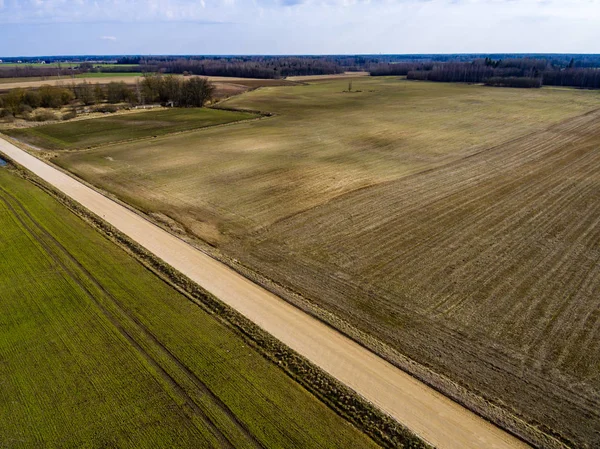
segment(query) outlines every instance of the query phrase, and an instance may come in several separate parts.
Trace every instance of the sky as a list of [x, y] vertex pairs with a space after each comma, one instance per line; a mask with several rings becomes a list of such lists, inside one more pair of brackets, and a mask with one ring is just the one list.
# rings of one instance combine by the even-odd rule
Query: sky
[[600, 53], [600, 0], [0, 0], [0, 57], [17, 56], [105, 54], [369, 54], [450, 53]]

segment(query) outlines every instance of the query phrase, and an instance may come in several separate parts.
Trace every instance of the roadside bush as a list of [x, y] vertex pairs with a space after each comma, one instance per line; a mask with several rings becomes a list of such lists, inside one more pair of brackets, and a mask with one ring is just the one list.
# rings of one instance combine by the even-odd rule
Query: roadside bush
[[87, 106], [95, 104], [97, 100], [93, 86], [90, 83], [84, 82], [83, 83], [73, 86], [73, 90], [75, 97], [79, 100], [85, 105]]
[[42, 102], [40, 93], [37, 91], [33, 90], [29, 90], [27, 91], [26, 91], [23, 97], [23, 102], [27, 105], [34, 109], [40, 107]]
[[73, 119], [77, 117], [77, 112], [74, 110], [72, 110], [68, 112], [64, 114], [63, 113], [62, 120], [69, 120]]
[[25, 92], [23, 89], [17, 88], [18, 89], [13, 89], [3, 96], [2, 101], [4, 108], [6, 109], [14, 116], [21, 113], [23, 108], [23, 100]]
[[49, 121], [54, 120], [58, 120], [58, 119], [57, 115], [53, 112], [48, 110], [37, 110], [33, 116], [32, 116], [34, 121], [41, 122]]
[[21, 113], [24, 114], [28, 114], [32, 113], [33, 109], [32, 107], [26, 104], [23, 104], [21, 107]]
[[113, 113], [117, 112], [118, 108], [116, 106], [109, 104], [104, 104], [106, 105], [101, 105], [96, 107], [94, 110], [95, 112], [108, 113]]
[[107, 87], [107, 99], [109, 103], [135, 102], [135, 95], [133, 91], [123, 82], [110, 82]]
[[74, 95], [71, 90], [55, 86], [45, 85], [39, 88], [39, 94], [41, 98], [41, 107], [51, 108], [55, 109], [67, 104], [74, 99]]
[[102, 87], [98, 84], [96, 84], [94, 88], [94, 94], [96, 103], [100, 103], [106, 99], [106, 96], [104, 91]]
[[1, 121], [6, 123], [7, 122], [9, 123], [14, 121], [15, 119], [11, 112], [6, 109], [0, 109], [0, 119]]
[[20, 114], [25, 120], [30, 121], [34, 120], [33, 116], [32, 118], [32, 113], [33, 109], [30, 106], [26, 105], [22, 105]]

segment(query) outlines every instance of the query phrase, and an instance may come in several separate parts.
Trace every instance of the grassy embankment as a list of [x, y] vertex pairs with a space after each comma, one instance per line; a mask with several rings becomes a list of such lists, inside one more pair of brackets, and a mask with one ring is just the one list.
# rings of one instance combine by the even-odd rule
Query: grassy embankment
[[0, 442], [11, 447], [191, 447], [375, 447], [373, 443], [251, 348], [228, 327], [164, 283], [116, 245], [107, 240], [46, 193], [4, 168], [0, 170], [0, 280], [2, 325], [0, 329]]

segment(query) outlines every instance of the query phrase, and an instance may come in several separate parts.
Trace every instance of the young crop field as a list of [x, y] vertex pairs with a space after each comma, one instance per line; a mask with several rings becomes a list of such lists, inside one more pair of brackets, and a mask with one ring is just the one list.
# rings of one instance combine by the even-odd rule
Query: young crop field
[[0, 441], [3, 447], [19, 448], [44, 447], [197, 448], [201, 447], [252, 448], [276, 447], [375, 448], [374, 443], [303, 389], [278, 368], [249, 347], [232, 330], [160, 280], [121, 249], [109, 241], [44, 192], [5, 168], [0, 169], [0, 288], [2, 295], [0, 303]]
[[115, 115], [92, 120], [79, 120], [64, 124], [54, 124], [28, 128], [7, 130], [6, 133], [16, 138], [37, 146], [50, 149], [79, 149], [139, 138], [156, 136], [234, 122], [258, 117], [258, 115], [244, 112], [235, 112], [204, 108], [192, 108], [188, 109], [172, 108], [153, 111], [143, 111], [134, 113]]
[[206, 241], [225, 259], [234, 261], [330, 312], [432, 370], [443, 375], [529, 424], [574, 446], [593, 446], [600, 438], [600, 303], [600, 222], [600, 111], [600, 94], [569, 89], [505, 89], [477, 86], [413, 82], [389, 78], [353, 78], [350, 93], [348, 80], [329, 80], [307, 85], [259, 89], [223, 102], [225, 107], [274, 112], [273, 118], [79, 152], [58, 154], [54, 161], [95, 185], [113, 193], [174, 230]]

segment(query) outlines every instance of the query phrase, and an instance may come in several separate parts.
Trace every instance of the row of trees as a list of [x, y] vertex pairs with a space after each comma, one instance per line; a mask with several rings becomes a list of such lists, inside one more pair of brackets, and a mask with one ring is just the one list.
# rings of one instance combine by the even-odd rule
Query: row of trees
[[412, 71], [426, 71], [431, 70], [434, 66], [433, 62], [422, 63], [414, 62], [401, 62], [397, 63], [380, 63], [369, 66], [369, 71], [372, 76], [407, 76], [408, 73]]
[[214, 85], [205, 78], [195, 77], [187, 79], [183, 79], [172, 76], [149, 75], [135, 85], [128, 85], [122, 82], [112, 82], [105, 86], [85, 82], [63, 86], [54, 86], [46, 85], [36, 89], [25, 89], [21, 88], [13, 89], [0, 97], [0, 106], [5, 112], [14, 116], [30, 112], [34, 109], [41, 108], [58, 109], [68, 105], [79, 105], [89, 106], [106, 103], [113, 104], [125, 103], [134, 104], [160, 103], [180, 107], [202, 107], [211, 99], [214, 92]]
[[70, 103], [76, 97], [71, 90], [66, 88], [53, 86], [43, 86], [36, 90], [31, 89], [27, 90], [18, 88], [10, 90], [7, 94], [0, 96], [0, 106], [13, 116], [27, 112], [40, 107], [49, 108], [59, 108]]
[[489, 86], [503, 87], [526, 88], [538, 88], [542, 87], [542, 78], [512, 77], [492, 77], [485, 80], [485, 84]]
[[85, 72], [79, 69], [66, 67], [63, 68], [47, 66], [8, 66], [2, 67], [0, 64], [0, 78], [13, 78], [36, 77], [46, 77], [69, 76], [81, 73]]
[[480, 83], [491, 77], [502, 76], [495, 73], [496, 69], [485, 65], [458, 63], [446, 63], [444, 64], [436, 65], [430, 70], [420, 70], [410, 71], [406, 74], [408, 79], [423, 80], [443, 82], [453, 82]]
[[[546, 72], [573, 69], [600, 68], [600, 55], [580, 55], [558, 54], [551, 55], [531, 54], [527, 55], [511, 54], [483, 55], [473, 54], [440, 55], [429, 54], [420, 55], [374, 55], [286, 56], [126, 56], [118, 59], [117, 63], [109, 56], [102, 57], [96, 56], [74, 58], [71, 62], [64, 62], [64, 57], [45, 58], [46, 65], [29, 65], [40, 61], [35, 58], [25, 58], [18, 67], [0, 65], [0, 77], [61, 76], [92, 72], [107, 72], [186, 73], [205, 76], [224, 76], [270, 78], [279, 78], [289, 76], [331, 74], [351, 71], [366, 70], [375, 75], [406, 75], [411, 71], [428, 71], [440, 65], [452, 64], [482, 66], [506, 71], [502, 73], [495, 72], [493, 76], [515, 77], [532, 76], [523, 72]], [[57, 67], [51, 66], [52, 61], [56, 63]], [[6, 62], [16, 59], [8, 58]], [[98, 66], [103, 62], [108, 64]]]
[[40, 65], [0, 66], [0, 78], [15, 78], [38, 77], [46, 78], [72, 76], [79, 74], [92, 73], [124, 73], [141, 72], [152, 67], [143, 66], [105, 66], [89, 63], [83, 63], [79, 65], [70, 64], [72, 65], [65, 64], [63, 67], [57, 67], [46, 65]]
[[243, 58], [215, 59], [181, 59], [161, 61], [151, 60], [140, 66], [147, 71], [152, 71], [164, 73], [179, 74], [187, 73], [195, 75], [208, 76], [221, 76], [271, 79], [292, 76], [315, 75], [342, 73], [343, 69], [339, 64], [320, 58], [294, 57], [268, 58], [244, 60]]
[[195, 77], [187, 79], [183, 79], [172, 76], [149, 75], [145, 76], [140, 86], [137, 87], [140, 102], [159, 102], [163, 104], [169, 104], [180, 107], [202, 107], [212, 98], [214, 91], [214, 85], [209, 82], [207, 78]]
[[594, 89], [600, 88], [600, 68], [589, 68], [577, 67], [574, 60], [569, 61], [565, 67], [558, 68], [552, 63], [545, 59], [519, 58], [511, 58], [503, 60], [494, 60], [489, 58], [475, 60], [471, 62], [444, 62], [440, 63], [420, 62], [388, 64], [378, 64], [371, 67], [371, 76], [407, 76], [408, 79], [448, 82], [483, 83], [500, 86], [523, 87], [541, 87], [541, 85], [552, 85]]
[[573, 86], [590, 89], [600, 89], [600, 69], [594, 68], [573, 68], [575, 67], [562, 70], [548, 70], [543, 72], [543, 82], [546, 85], [561, 86]]

